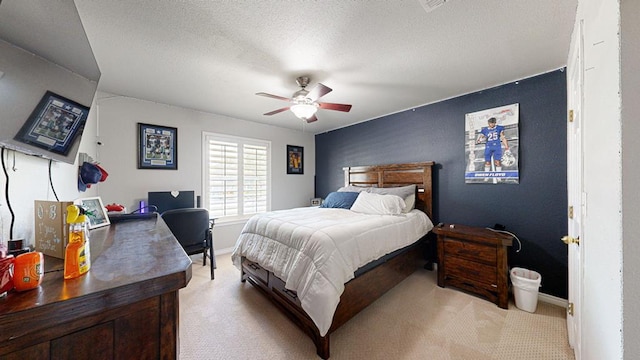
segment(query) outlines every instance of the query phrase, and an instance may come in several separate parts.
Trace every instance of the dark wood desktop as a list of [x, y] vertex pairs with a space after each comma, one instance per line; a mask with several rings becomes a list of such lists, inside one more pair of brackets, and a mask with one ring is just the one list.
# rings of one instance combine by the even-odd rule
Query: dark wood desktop
[[179, 307], [178, 290], [186, 286], [191, 278], [191, 261], [161, 218], [125, 221], [90, 231], [90, 239], [92, 264], [88, 273], [76, 279], [63, 280], [63, 263], [61, 259], [45, 257], [45, 273], [43, 282], [39, 288], [23, 292], [11, 292], [0, 301], [0, 359], [76, 359], [85, 358], [100, 359], [133, 358], [176, 359], [178, 355], [178, 319]]

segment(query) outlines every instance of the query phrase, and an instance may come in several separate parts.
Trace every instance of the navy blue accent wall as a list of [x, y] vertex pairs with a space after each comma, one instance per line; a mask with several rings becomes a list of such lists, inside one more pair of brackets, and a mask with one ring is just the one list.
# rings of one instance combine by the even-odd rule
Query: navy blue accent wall
[[[436, 161], [434, 172], [434, 222], [456, 223], [485, 227], [498, 223], [506, 226], [506, 230], [518, 236], [522, 243], [521, 252], [515, 252], [519, 247], [516, 241], [509, 252], [509, 265], [538, 271], [542, 276], [541, 292], [567, 299], [567, 247], [559, 239], [567, 233], [566, 75], [563, 68], [552, 72], [493, 88], [394, 114], [326, 133], [316, 135], [316, 197], [324, 197], [344, 184], [342, 167], [349, 166], [428, 161]], [[465, 114], [519, 102], [519, 160], [520, 184], [464, 184], [465, 160], [464, 148]]]

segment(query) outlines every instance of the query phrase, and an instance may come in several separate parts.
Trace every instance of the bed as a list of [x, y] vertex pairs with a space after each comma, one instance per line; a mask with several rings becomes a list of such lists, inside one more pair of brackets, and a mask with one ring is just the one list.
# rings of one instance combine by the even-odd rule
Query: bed
[[[381, 215], [363, 215], [349, 210], [308, 208], [276, 211], [254, 216], [245, 226], [232, 255], [233, 262], [241, 271], [241, 282], [248, 281], [265, 295], [313, 340], [318, 355], [324, 359], [330, 357], [330, 334], [416, 270], [426, 265], [426, 245], [427, 235], [432, 227], [432, 162], [350, 167], [344, 168], [345, 191], [363, 187], [392, 190], [412, 186], [415, 190], [415, 210], [405, 209], [401, 216]], [[273, 239], [276, 235], [262, 236], [267, 230], [281, 237], [294, 237], [295, 242], [284, 245]], [[355, 261], [348, 258], [342, 248], [358, 249]], [[336, 243], [342, 249], [325, 252], [324, 247]], [[359, 223], [372, 231], [359, 231], [354, 223]], [[348, 223], [337, 223], [337, 218], [348, 219]], [[346, 236], [345, 241], [334, 241], [339, 236]], [[308, 239], [303, 231], [309, 231], [309, 243], [302, 241]], [[318, 291], [317, 285], [332, 291]]]

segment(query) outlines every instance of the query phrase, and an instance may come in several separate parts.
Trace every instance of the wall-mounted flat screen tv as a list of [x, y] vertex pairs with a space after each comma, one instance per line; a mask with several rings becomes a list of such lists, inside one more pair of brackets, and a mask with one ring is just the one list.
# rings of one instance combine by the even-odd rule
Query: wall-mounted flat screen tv
[[74, 164], [85, 124], [96, 91], [100, 73], [73, 0], [30, 0], [26, 1], [0, 1], [0, 99], [0, 146], [27, 154]]

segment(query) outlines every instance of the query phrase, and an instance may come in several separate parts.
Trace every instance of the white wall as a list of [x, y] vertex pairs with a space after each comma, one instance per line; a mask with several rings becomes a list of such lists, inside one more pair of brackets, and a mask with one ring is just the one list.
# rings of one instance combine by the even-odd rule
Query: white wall
[[634, 0], [624, 0], [620, 2], [621, 26], [621, 77], [622, 111], [622, 188], [623, 216], [622, 221], [623, 241], [623, 310], [624, 358], [632, 359], [640, 354], [640, 323], [640, 276], [640, 222], [637, 217], [640, 212], [640, 194], [638, 190], [640, 182], [640, 142], [637, 137], [640, 132], [640, 122], [637, 117], [640, 112], [640, 103], [637, 98], [640, 93], [640, 74], [638, 70], [640, 59], [640, 1]]
[[[201, 143], [203, 131], [260, 139], [270, 141], [272, 165], [271, 181], [272, 197], [271, 202], [273, 210], [305, 206], [309, 206], [309, 201], [314, 195], [315, 155], [315, 140], [312, 134], [191, 110], [137, 99], [99, 92], [96, 97], [97, 130], [96, 141], [103, 144], [98, 146], [96, 159], [110, 175], [106, 181], [97, 185], [98, 192], [104, 203], [119, 203], [126, 206], [129, 211], [136, 209], [140, 200], [146, 199], [148, 191], [194, 190], [198, 196], [203, 193]], [[178, 128], [178, 170], [137, 169], [137, 122]], [[244, 222], [227, 224], [218, 222], [214, 230], [215, 246], [217, 250], [227, 249], [233, 246]], [[286, 144], [304, 146], [304, 175], [286, 175]]]

